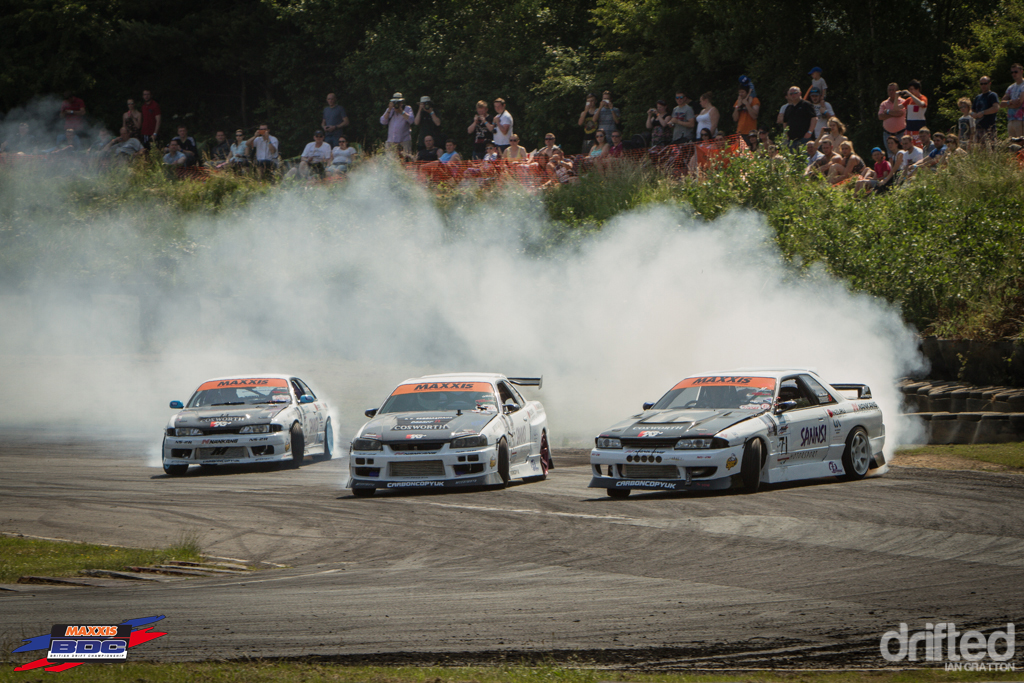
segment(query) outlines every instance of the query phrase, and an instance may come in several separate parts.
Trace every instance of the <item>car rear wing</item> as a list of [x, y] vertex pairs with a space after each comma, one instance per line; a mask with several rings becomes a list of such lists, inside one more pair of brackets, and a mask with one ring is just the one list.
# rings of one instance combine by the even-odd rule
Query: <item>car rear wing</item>
[[524, 377], [507, 377], [508, 381], [513, 384], [519, 386], [535, 386], [539, 389], [542, 388], [543, 376], [534, 378]]
[[[832, 387], [843, 394], [846, 398], [867, 399], [872, 398], [871, 390], [866, 384], [844, 383], [842, 384], [831, 384]], [[856, 396], [852, 395], [852, 392], [856, 392]]]

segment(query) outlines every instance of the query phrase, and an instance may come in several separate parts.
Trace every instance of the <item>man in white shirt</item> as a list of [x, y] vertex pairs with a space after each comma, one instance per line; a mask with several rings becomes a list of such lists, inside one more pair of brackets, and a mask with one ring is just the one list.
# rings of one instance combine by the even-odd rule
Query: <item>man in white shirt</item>
[[276, 171], [280, 157], [277, 138], [269, 134], [269, 124], [261, 124], [254, 136], [247, 141], [247, 147], [255, 149], [255, 166], [260, 173]]
[[816, 88], [811, 88], [809, 95], [810, 101], [815, 110], [815, 127], [814, 138], [819, 140], [827, 128], [828, 119], [835, 115], [831, 104], [823, 100], [821, 91]]
[[502, 152], [510, 146], [510, 139], [513, 133], [513, 117], [505, 108], [505, 99], [498, 97], [493, 104], [496, 112], [491, 123], [487, 124], [488, 129], [493, 132], [493, 141]]
[[304, 149], [299, 166], [289, 171], [286, 177], [293, 177], [297, 175], [304, 179], [309, 177], [311, 170], [323, 178], [326, 165], [332, 162], [331, 146], [325, 142], [325, 133], [321, 129], [314, 132], [314, 141], [307, 144]]
[[130, 136], [127, 127], [121, 127], [119, 137], [111, 139], [101, 151], [113, 153], [114, 158], [125, 161], [130, 160], [137, 156], [141, 156], [145, 151], [140, 141], [136, 138]]

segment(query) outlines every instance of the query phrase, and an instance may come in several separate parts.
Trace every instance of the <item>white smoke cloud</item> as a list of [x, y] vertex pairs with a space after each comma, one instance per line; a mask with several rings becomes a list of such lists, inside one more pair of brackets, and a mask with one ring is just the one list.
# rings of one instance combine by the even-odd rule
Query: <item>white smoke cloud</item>
[[886, 303], [852, 292], [819, 269], [799, 276], [774, 247], [762, 217], [738, 211], [707, 224], [668, 206], [621, 214], [600, 233], [568, 248], [536, 255], [527, 243], [546, 229], [538, 200], [513, 194], [442, 218], [424, 192], [385, 169], [365, 170], [338, 188], [279, 191], [238, 216], [191, 220], [173, 250], [150, 234], [166, 220], [158, 209], [73, 226], [38, 225], [52, 234], [52, 248], [29, 250], [29, 285], [0, 282], [0, 357], [9, 386], [27, 387], [17, 412], [3, 411], [3, 422], [159, 436], [172, 399], [186, 400], [196, 385], [213, 376], [258, 372], [294, 372], [332, 400], [340, 451], [363, 420], [362, 410], [377, 406], [399, 380], [429, 372], [494, 371], [512, 375], [544, 374], [544, 389], [523, 392], [545, 403], [555, 445], [586, 445], [599, 430], [635, 412], [688, 374], [755, 366], [816, 368], [826, 381], [868, 383], [885, 413], [890, 451], [914, 426], [897, 419], [900, 398], [894, 380], [920, 366], [914, 335]]

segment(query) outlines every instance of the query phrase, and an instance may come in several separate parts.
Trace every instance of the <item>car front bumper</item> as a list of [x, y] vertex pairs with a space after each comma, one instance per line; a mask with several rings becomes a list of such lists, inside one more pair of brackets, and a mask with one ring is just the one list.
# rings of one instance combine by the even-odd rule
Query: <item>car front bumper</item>
[[267, 434], [233, 434], [187, 437], [164, 437], [162, 458], [164, 465], [217, 464], [242, 464], [292, 460], [290, 432], [285, 431]]
[[389, 446], [373, 451], [353, 451], [350, 455], [350, 489], [422, 489], [455, 488], [474, 486], [500, 485], [502, 480], [497, 468], [498, 462], [496, 445], [483, 448], [451, 450], [446, 446], [438, 451], [410, 452], [394, 452]]
[[597, 488], [627, 490], [634, 489], [682, 491], [691, 490], [719, 490], [731, 488], [733, 476], [739, 474], [743, 445], [738, 445], [720, 449], [677, 450], [664, 448], [593, 449], [591, 453], [591, 463], [593, 475], [589, 488]]

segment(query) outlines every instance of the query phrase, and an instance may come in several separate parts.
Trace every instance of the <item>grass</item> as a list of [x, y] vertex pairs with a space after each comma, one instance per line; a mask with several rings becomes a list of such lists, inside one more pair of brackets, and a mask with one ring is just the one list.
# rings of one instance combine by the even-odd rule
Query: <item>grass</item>
[[[739, 681], [754, 683], [930, 683], [1019, 680], [1021, 674], [1010, 672], [946, 672], [939, 668], [885, 671], [826, 671], [782, 672], [750, 671], [708, 674], [686, 673], [655, 674], [559, 667], [554, 665], [531, 667], [513, 665], [490, 667], [386, 667], [346, 666], [318, 663], [281, 662], [256, 660], [230, 663], [209, 662], [164, 664], [140, 663], [110, 664], [87, 664], [61, 672], [61, 680], [97, 683], [120, 683], [127, 680], [142, 683], [281, 683], [295, 681], [310, 683], [591, 683], [607, 682], [654, 683], [723, 683]], [[34, 671], [15, 673], [12, 667], [0, 670], [0, 681], [24, 681]], [[38, 680], [49, 675], [44, 672], [30, 680]]]
[[78, 575], [81, 569], [106, 569], [121, 570], [125, 567], [159, 564], [169, 560], [198, 561], [202, 558], [201, 538], [196, 530], [185, 530], [172, 545], [162, 549], [140, 549], [34, 539], [21, 537], [0, 536], [0, 583], [15, 583], [20, 576], [29, 575], [62, 577]]
[[933, 445], [911, 448], [905, 448], [897, 450], [897, 454], [918, 455], [931, 455], [943, 457], [954, 457], [1002, 465], [1013, 468], [1024, 470], [1024, 443], [1016, 443], [960, 445]]

